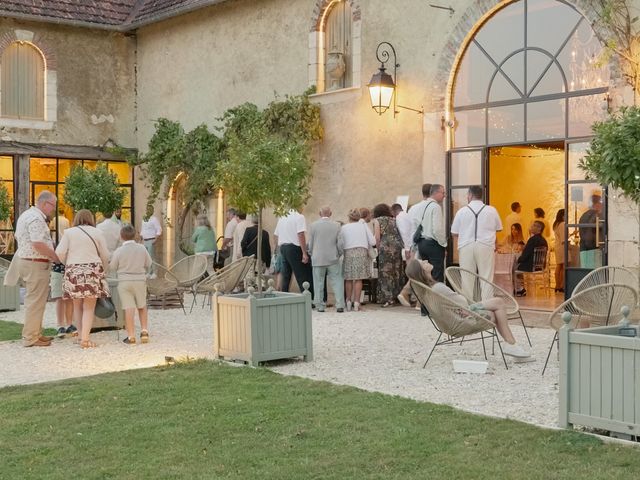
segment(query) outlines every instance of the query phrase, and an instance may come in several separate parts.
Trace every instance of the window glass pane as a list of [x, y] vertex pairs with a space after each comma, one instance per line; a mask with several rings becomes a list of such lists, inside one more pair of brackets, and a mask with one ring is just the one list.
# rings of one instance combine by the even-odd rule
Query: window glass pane
[[60, 159], [58, 167], [58, 181], [64, 182], [71, 172], [71, 168], [75, 165], [81, 165], [81, 160], [64, 159]]
[[527, 105], [527, 140], [539, 140], [557, 138], [564, 138], [565, 134], [565, 99], [560, 99], [551, 101], [537, 102], [532, 102]]
[[109, 162], [108, 165], [109, 170], [113, 171], [117, 175], [119, 183], [128, 184], [132, 183], [131, 172], [131, 167], [125, 162]]
[[456, 106], [463, 106], [486, 102], [487, 91], [490, 79], [496, 68], [479, 48], [476, 44], [472, 42], [465, 53], [456, 75], [455, 84], [455, 94], [454, 98]]
[[[450, 218], [453, 220], [457, 211], [461, 208], [468, 204], [467, 198], [468, 188], [463, 188], [461, 189], [451, 189], [449, 198], [451, 210], [450, 211]], [[452, 236], [453, 245], [452, 248], [453, 256], [452, 263], [459, 263], [458, 254], [457, 242], [458, 236]]]
[[0, 179], [5, 180], [13, 180], [13, 156], [0, 156]]
[[480, 151], [472, 151], [470, 152], [452, 152], [451, 157], [451, 185], [473, 185], [480, 184], [482, 179], [481, 175], [482, 159], [482, 155]]
[[123, 203], [123, 207], [131, 207], [131, 187], [122, 187], [122, 189], [124, 189], [126, 193]]
[[569, 137], [587, 136], [592, 135], [591, 125], [598, 120], [604, 120], [607, 115], [607, 111], [608, 103], [605, 94], [599, 94], [595, 95], [569, 98]]
[[123, 223], [131, 223], [131, 209], [129, 208], [122, 208], [122, 214], [121, 219]]
[[524, 2], [517, 2], [509, 5], [498, 12], [495, 16], [491, 17], [478, 33], [475, 38], [494, 60], [497, 64], [501, 64], [508, 54], [524, 46]]
[[45, 181], [56, 182], [56, 158], [40, 158], [32, 157], [30, 160], [30, 181]]
[[609, 82], [609, 71], [605, 61], [602, 66], [598, 66], [598, 58], [602, 50], [602, 46], [595, 36], [588, 22], [583, 21], [578, 29], [574, 34], [558, 57], [558, 59], [566, 75], [570, 91], [582, 90], [592, 88], [605, 87]]
[[93, 170], [97, 167], [98, 161], [88, 160], [83, 160], [83, 166], [88, 169]]
[[566, 91], [565, 84], [561, 72], [555, 62], [549, 66], [551, 59], [539, 52], [533, 51], [529, 51], [527, 57], [527, 61], [528, 87], [532, 97], [550, 94], [563, 93]]
[[[602, 187], [596, 183], [582, 183], [580, 184], [570, 184], [568, 193], [569, 207], [569, 212], [567, 218], [567, 223], [574, 225], [580, 223], [595, 224], [596, 212], [601, 220], [604, 216], [602, 209]], [[590, 213], [584, 216], [585, 212]], [[594, 214], [593, 210], [597, 210]]]
[[6, 189], [11, 200], [12, 204], [10, 208], [10, 218], [4, 222], [0, 222], [0, 229], [13, 229], [14, 213], [14, 207], [13, 203], [14, 199], [14, 186], [12, 181], [3, 181], [2, 183]]
[[577, 11], [565, 4], [554, 0], [528, 0], [527, 5], [527, 43], [528, 47], [536, 47], [544, 49], [553, 55], [557, 53], [560, 47], [577, 23], [582, 17]]
[[478, 110], [458, 111], [454, 113], [456, 125], [455, 128], [455, 146], [459, 147], [479, 145], [484, 145], [486, 141], [485, 134], [485, 109]]
[[524, 82], [524, 61], [525, 55], [521, 52], [511, 57], [502, 65], [501, 69], [511, 80], [519, 90], [521, 92], [515, 98], [520, 98], [525, 91]]
[[497, 101], [518, 99], [522, 97], [513, 87], [506, 78], [503, 73], [499, 73], [495, 77], [491, 85], [490, 90], [489, 101], [492, 102]]
[[524, 105], [512, 105], [514, 106], [496, 107], [490, 108], [488, 112], [489, 144], [521, 142], [524, 141]]
[[580, 169], [578, 165], [580, 160], [584, 157], [589, 146], [589, 142], [583, 142], [579, 143], [572, 143], [568, 144], [568, 180], [585, 180], [585, 175], [584, 171]]
[[[604, 228], [601, 224], [599, 230], [594, 223], [592, 226], [572, 227], [568, 227], [568, 233], [569, 243], [568, 248], [569, 252], [568, 267], [594, 269], [603, 266], [604, 250], [603, 238], [604, 232]], [[596, 244], [595, 232], [599, 232]]]

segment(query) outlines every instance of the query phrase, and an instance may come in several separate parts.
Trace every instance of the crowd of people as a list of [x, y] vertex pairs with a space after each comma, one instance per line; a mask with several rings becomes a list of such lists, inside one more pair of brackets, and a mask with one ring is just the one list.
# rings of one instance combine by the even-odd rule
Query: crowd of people
[[[268, 231], [262, 230], [261, 267], [276, 275], [278, 289], [288, 293], [293, 276], [302, 292], [305, 281], [310, 284], [314, 307], [319, 313], [327, 309], [327, 283], [332, 287], [337, 312], [362, 311], [364, 282], [368, 282], [369, 300], [373, 299], [384, 308], [398, 304], [413, 306], [409, 277], [423, 282], [456, 301], [461, 300], [446, 289], [444, 274], [448, 238], [443, 211], [445, 187], [439, 184], [423, 184], [422, 200], [405, 211], [401, 204], [377, 204], [372, 208], [352, 208], [344, 221], [333, 221], [331, 206], [323, 206], [318, 213], [318, 218], [309, 225], [301, 212], [293, 210], [278, 220], [273, 235], [273, 253]], [[137, 310], [140, 323], [140, 343], [149, 342], [145, 281], [152, 272], [155, 245], [162, 234], [162, 227], [152, 208], [148, 208], [139, 233], [130, 224], [122, 224], [119, 211], [103, 213], [104, 220], [96, 226], [93, 214], [86, 210], [77, 211], [71, 224], [58, 219], [59, 244], [54, 246], [48, 225], [56, 211], [57, 199], [51, 192], [45, 191], [38, 196], [37, 203], [18, 218], [15, 235], [18, 249], [5, 280], [6, 285], [23, 278], [26, 286], [23, 340], [25, 346], [49, 346], [52, 338], [41, 336], [42, 319], [47, 298], [55, 299], [59, 335], [79, 333], [79, 345], [84, 348], [95, 347], [90, 335], [97, 298], [109, 297], [108, 273], [118, 279], [118, 292], [125, 312], [126, 344], [136, 344], [134, 316]], [[527, 295], [519, 272], [532, 270], [534, 253], [540, 247], [548, 249], [547, 235], [553, 230], [556, 256], [556, 291], [564, 291], [564, 255], [565, 247], [564, 208], [558, 211], [552, 227], [547, 226], [544, 209], [537, 208], [525, 239], [520, 202], [514, 202], [504, 224], [508, 233], [502, 242], [497, 241], [497, 233], [503, 230], [503, 224], [496, 209], [484, 203], [482, 186], [472, 186], [468, 189], [467, 204], [458, 209], [451, 224], [450, 233], [456, 245], [460, 267], [493, 281], [496, 251], [519, 255], [514, 263], [514, 293], [519, 296]], [[256, 218], [230, 208], [220, 249], [213, 229], [206, 214], [198, 215], [191, 240], [196, 254], [210, 256], [212, 269], [220, 258], [230, 262], [258, 253], [258, 227]], [[501, 307], [488, 290], [482, 292], [483, 308], [493, 313], [501, 334], [515, 356], [525, 356], [525, 352], [517, 346], [502, 316]], [[592, 255], [597, 233], [580, 231], [581, 257]], [[597, 219], [601, 203], [595, 194], [591, 208], [581, 216], [580, 223], [595, 223], [589, 215]], [[462, 277], [462, 290], [465, 298], [472, 298], [472, 277]]]

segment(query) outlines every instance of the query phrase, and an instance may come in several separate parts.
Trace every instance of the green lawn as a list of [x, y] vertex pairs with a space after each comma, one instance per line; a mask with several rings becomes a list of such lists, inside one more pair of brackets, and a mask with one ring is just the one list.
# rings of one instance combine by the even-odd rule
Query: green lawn
[[[23, 325], [19, 323], [1, 320], [0, 321], [0, 341], [17, 340], [21, 339]], [[56, 330], [54, 329], [48, 328], [43, 330], [44, 335], [52, 336], [56, 334]], [[1, 474], [0, 472], [0, 478], [2, 478]]]
[[284, 377], [264, 369], [239, 368], [208, 362], [197, 362], [38, 385], [0, 389], [0, 478], [163, 479], [167, 478], [302, 479], [396, 479], [469, 478], [478, 479], [635, 478], [640, 472], [640, 450], [602, 443], [594, 437], [572, 432], [549, 431], [513, 421], [499, 420], [460, 412], [452, 408], [291, 377]]

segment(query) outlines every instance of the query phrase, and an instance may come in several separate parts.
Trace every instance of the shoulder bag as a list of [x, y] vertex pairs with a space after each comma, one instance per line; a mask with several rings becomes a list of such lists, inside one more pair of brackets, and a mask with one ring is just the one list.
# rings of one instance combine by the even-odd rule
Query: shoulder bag
[[422, 223], [427, 210], [433, 203], [437, 203], [434, 201], [428, 203], [423, 212], [423, 215], [421, 220], [412, 238], [414, 244], [418, 244], [422, 238], [423, 231], [423, 227]]
[[[107, 319], [115, 315], [116, 321], [117, 323], [117, 314], [115, 306], [111, 297], [100, 297], [102, 298], [97, 298], [94, 313], [96, 317], [103, 319]], [[95, 241], [89, 233], [80, 227], [77, 227], [88, 236], [91, 240], [94, 246], [99, 257], [100, 257], [100, 253]]]

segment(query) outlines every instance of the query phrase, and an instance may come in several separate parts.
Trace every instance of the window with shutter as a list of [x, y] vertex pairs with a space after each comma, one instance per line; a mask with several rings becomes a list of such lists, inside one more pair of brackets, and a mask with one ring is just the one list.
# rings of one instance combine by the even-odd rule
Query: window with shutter
[[0, 116], [31, 120], [43, 120], [45, 111], [44, 98], [45, 63], [42, 54], [32, 45], [26, 42], [17, 41], [9, 45], [2, 53], [0, 61], [0, 93], [1, 97], [0, 108]]
[[339, 1], [332, 6], [325, 19], [324, 40], [324, 67], [325, 91], [330, 91], [352, 86], [352, 14], [351, 7], [347, 1]]

